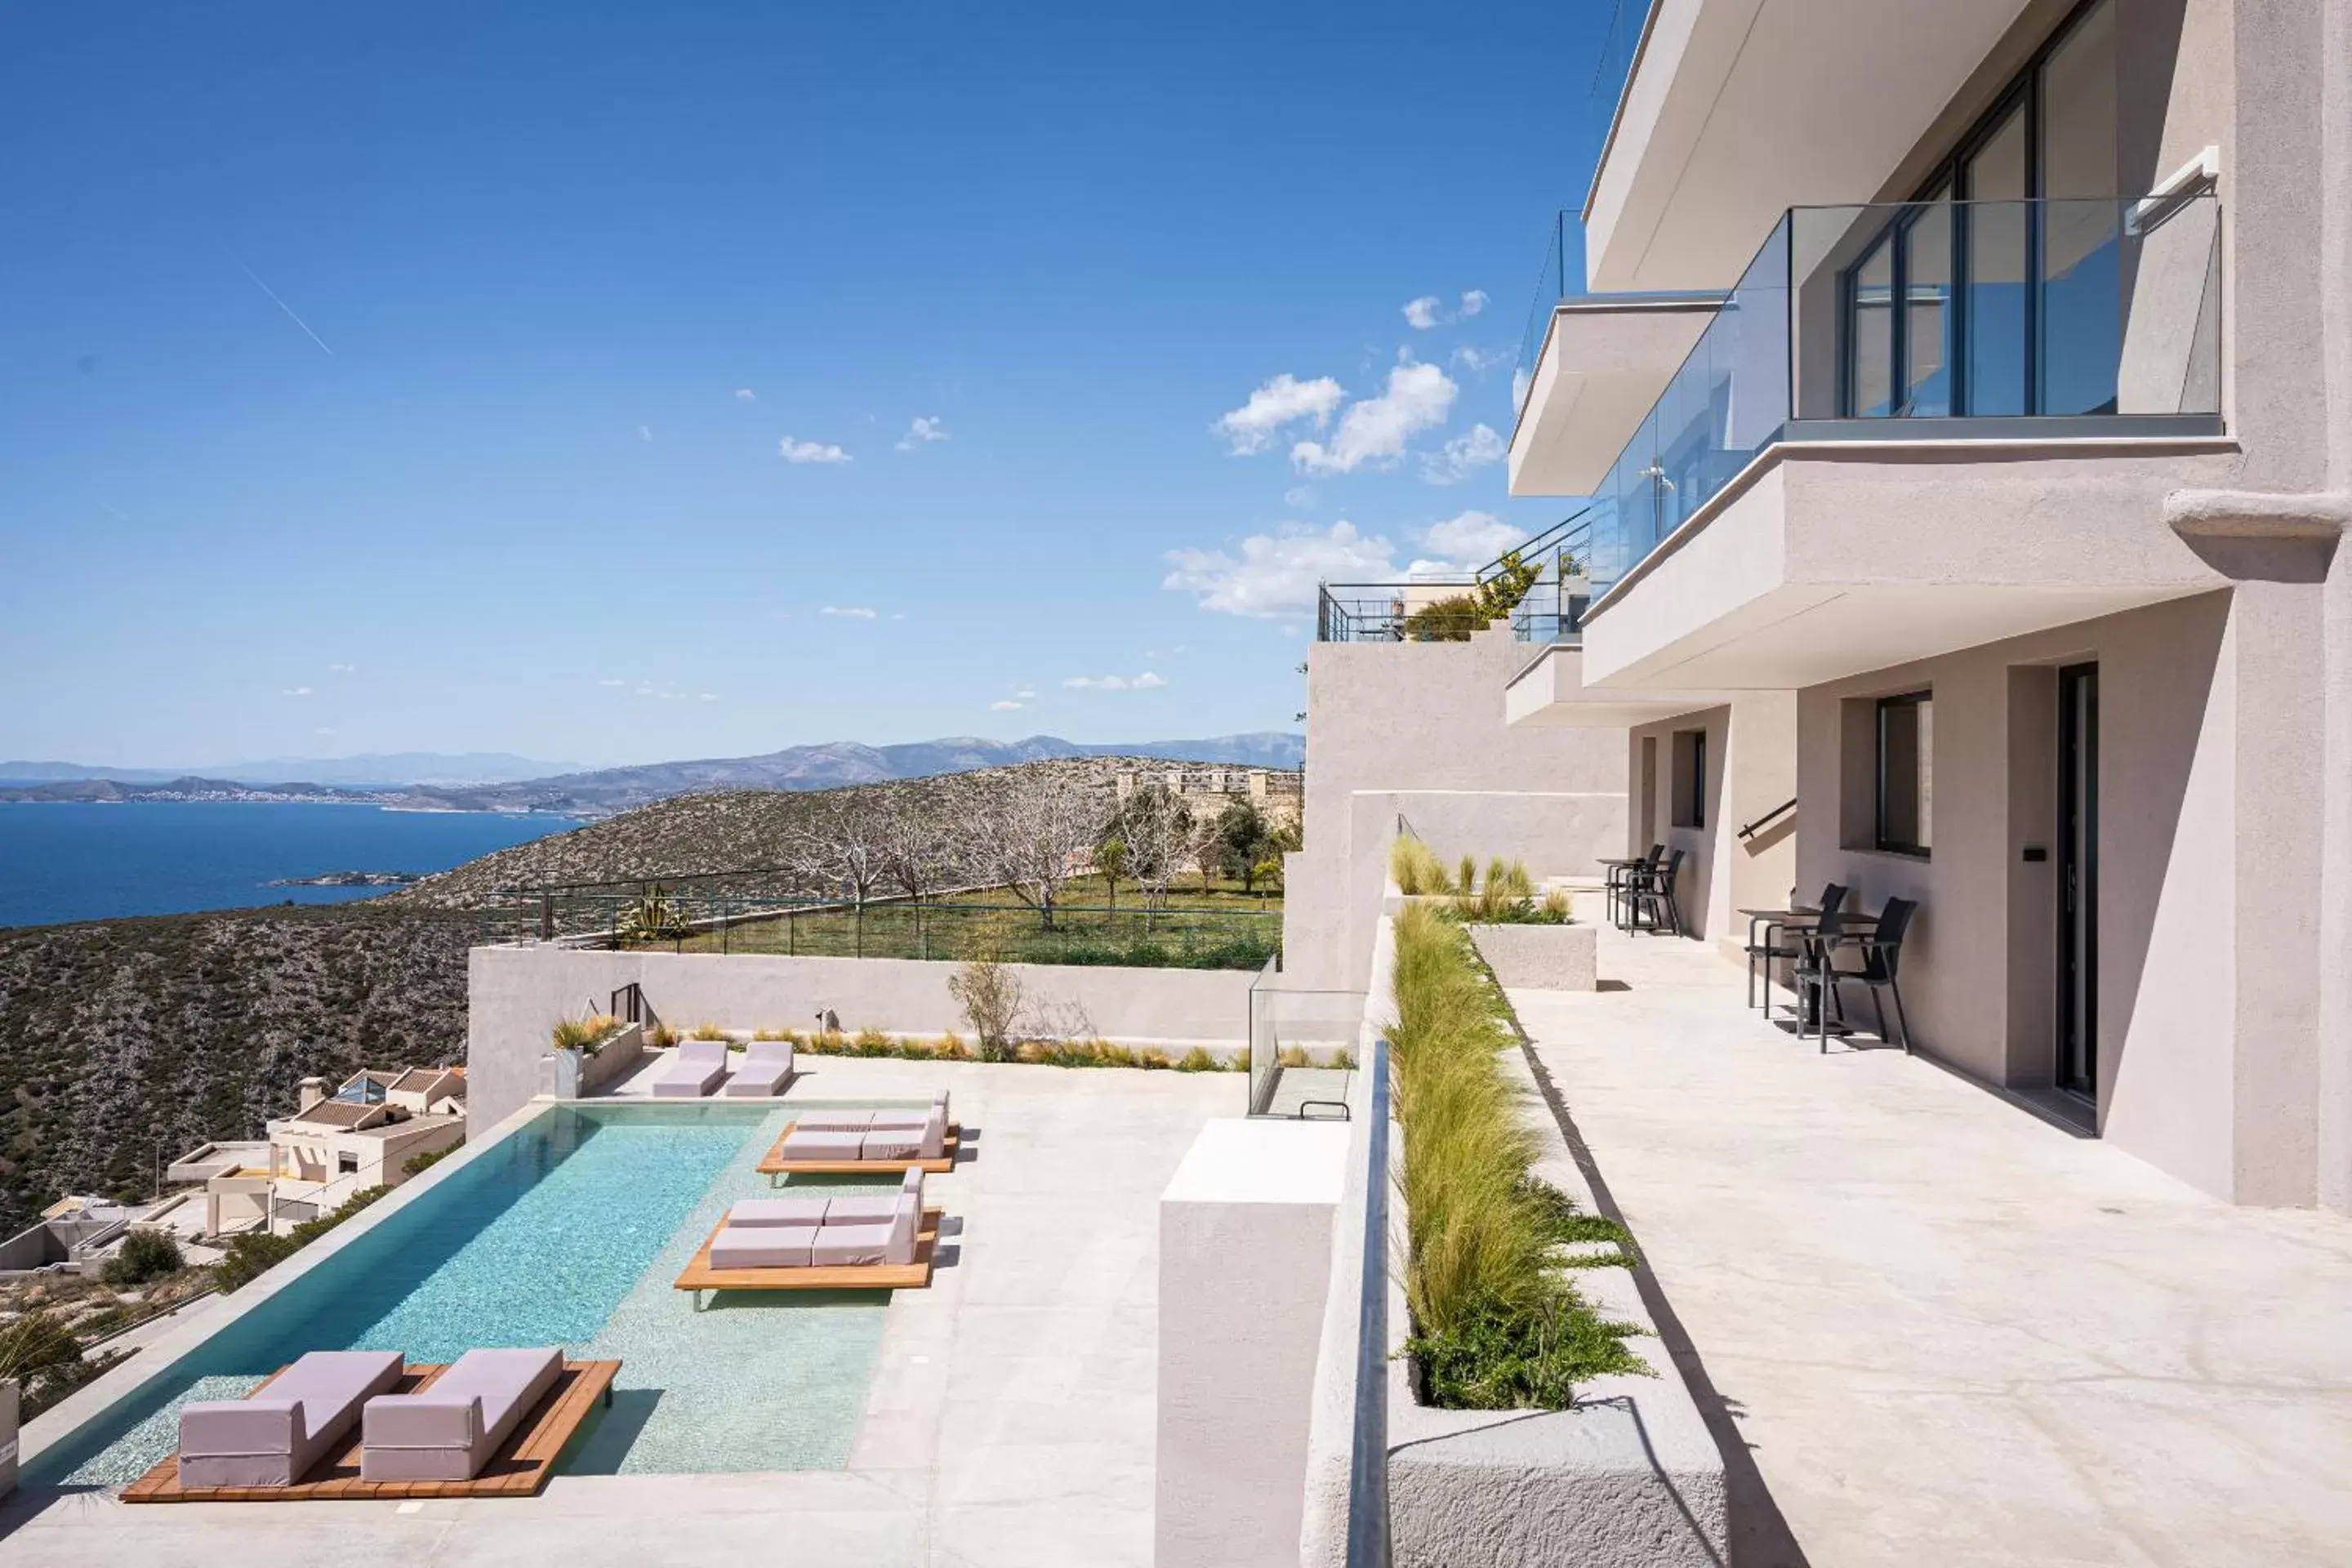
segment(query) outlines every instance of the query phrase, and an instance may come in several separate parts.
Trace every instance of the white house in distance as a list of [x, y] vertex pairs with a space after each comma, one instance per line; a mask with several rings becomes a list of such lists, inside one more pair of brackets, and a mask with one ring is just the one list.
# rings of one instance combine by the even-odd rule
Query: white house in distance
[[[406, 1179], [405, 1161], [462, 1142], [466, 1123], [466, 1079], [463, 1068], [415, 1068], [356, 1072], [330, 1097], [320, 1078], [303, 1080], [299, 1108], [292, 1115], [268, 1122], [266, 1142], [233, 1146], [241, 1152], [234, 1164], [215, 1167], [207, 1177], [207, 1233], [216, 1235], [264, 1222], [279, 1230], [310, 1218], [368, 1187], [398, 1185]], [[194, 1153], [179, 1164], [198, 1163]]]

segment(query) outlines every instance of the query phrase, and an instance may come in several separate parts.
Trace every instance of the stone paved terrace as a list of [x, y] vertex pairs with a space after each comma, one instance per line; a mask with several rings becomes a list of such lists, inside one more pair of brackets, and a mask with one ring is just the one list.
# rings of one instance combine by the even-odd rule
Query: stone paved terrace
[[1143, 1568], [1151, 1559], [1156, 1383], [1158, 1196], [1204, 1121], [1242, 1112], [1244, 1076], [811, 1058], [792, 1099], [920, 1100], [947, 1086], [960, 1120], [979, 1130], [974, 1158], [929, 1189], [961, 1229], [930, 1289], [893, 1296], [863, 1416], [844, 1470], [730, 1475], [559, 1475], [537, 1500], [124, 1506], [102, 1491], [12, 1500], [0, 1512], [0, 1566], [110, 1563], [147, 1567], [405, 1568], [793, 1563], [797, 1568]]
[[2352, 1222], [2322, 1213], [2232, 1208], [2094, 1140], [2077, 1137], [1928, 1062], [1887, 1049], [1820, 1055], [1742, 1008], [1743, 972], [1697, 944], [1604, 932], [1601, 973], [1628, 987], [1592, 994], [1516, 992], [1512, 997], [1574, 1121], [1754, 1462], [1736, 1516], [1737, 1564], [2352, 1564]]

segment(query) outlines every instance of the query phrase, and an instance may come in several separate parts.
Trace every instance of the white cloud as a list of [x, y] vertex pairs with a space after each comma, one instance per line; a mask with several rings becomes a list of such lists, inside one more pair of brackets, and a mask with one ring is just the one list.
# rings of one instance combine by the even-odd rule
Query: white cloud
[[1015, 692], [1015, 697], [1024, 702], [1035, 700], [1036, 693], [1034, 689], [1024, 689]]
[[735, 389], [733, 395], [736, 400], [748, 403], [757, 401], [757, 395], [754, 390], [748, 387]]
[[1135, 678], [1131, 684], [1133, 688], [1139, 689], [1149, 689], [1165, 686], [1168, 682], [1155, 672], [1146, 671]]
[[799, 441], [787, 434], [779, 443], [779, 454], [789, 463], [796, 465], [810, 464], [839, 464], [852, 461], [851, 458], [841, 446], [813, 441]]
[[1512, 397], [1514, 409], [1524, 408], [1529, 381], [1527, 367], [1520, 366], [1514, 369], [1512, 383]]
[[1410, 326], [1418, 331], [1423, 331], [1479, 315], [1489, 302], [1489, 297], [1485, 291], [1473, 289], [1458, 295], [1458, 310], [1448, 311], [1436, 295], [1424, 295], [1408, 301], [1401, 310]]
[[950, 439], [950, 435], [944, 430], [942, 421], [935, 416], [915, 416], [908, 430], [896, 444], [896, 450], [911, 452], [925, 444]]
[[1394, 547], [1387, 539], [1361, 534], [1344, 519], [1323, 531], [1303, 522], [1285, 522], [1272, 533], [1251, 535], [1239, 542], [1237, 554], [1223, 550], [1181, 549], [1166, 552], [1173, 568], [1163, 580], [1162, 588], [1195, 594], [1202, 609], [1255, 618], [1274, 618], [1314, 613], [1318, 582], [1381, 579], [1394, 573]]
[[1344, 388], [1328, 375], [1303, 382], [1286, 372], [1266, 382], [1253, 392], [1244, 406], [1223, 415], [1213, 428], [1228, 440], [1233, 455], [1251, 455], [1265, 449], [1283, 427], [1301, 419], [1311, 419], [1318, 430], [1325, 427], [1344, 397]]
[[866, 606], [839, 606], [828, 605], [822, 607], [820, 613], [826, 616], [869, 620], [877, 619], [878, 613], [875, 608]]
[[306, 698], [313, 694], [312, 689], [308, 686], [299, 686], [282, 689], [282, 695], [298, 698]]
[[1124, 678], [1114, 675], [1102, 677], [1079, 677], [1065, 679], [1063, 684], [1066, 688], [1081, 689], [1122, 690], [1128, 688], [1129, 683]]
[[1317, 497], [1313, 487], [1306, 485], [1295, 486], [1285, 491], [1283, 498], [1285, 505], [1296, 510], [1307, 510], [1316, 506]]
[[1440, 559], [1440, 563], [1462, 569], [1473, 569], [1524, 541], [1525, 531], [1484, 510], [1466, 510], [1431, 526], [1423, 536], [1423, 546]]
[[642, 442], [650, 442], [655, 438], [649, 426], [640, 425], [636, 429], [637, 436]]
[[719, 700], [716, 693], [705, 691], [698, 693], [698, 700], [707, 702], [715, 701]]
[[1485, 423], [1476, 423], [1468, 433], [1447, 439], [1440, 453], [1422, 455], [1422, 476], [1430, 483], [1444, 485], [1458, 482], [1478, 468], [1490, 465], [1507, 457], [1507, 447], [1501, 437]]
[[329, 666], [330, 673], [343, 675], [349, 675], [357, 673], [357, 666], [350, 663], [333, 663]]
[[1293, 446], [1293, 461], [1301, 471], [1317, 474], [1349, 473], [1367, 466], [1387, 467], [1402, 456], [1409, 438], [1423, 430], [1444, 423], [1458, 392], [1456, 384], [1436, 364], [1409, 363], [1392, 367], [1382, 396], [1358, 401], [1346, 409], [1329, 447], [1306, 440]]
[[600, 679], [597, 683], [599, 687], [609, 689], [623, 689], [628, 684], [625, 680], [615, 678]]
[[338, 733], [337, 730], [332, 727], [320, 726], [314, 730], [314, 734], [322, 737], [331, 737]]
[[992, 711], [1013, 711], [1021, 710], [1025, 706], [1022, 701], [1011, 700], [1000, 700], [990, 704]]
[[1450, 362], [1456, 367], [1478, 374], [1498, 368], [1511, 361], [1510, 352], [1502, 349], [1482, 350], [1473, 345], [1462, 345], [1454, 350]]

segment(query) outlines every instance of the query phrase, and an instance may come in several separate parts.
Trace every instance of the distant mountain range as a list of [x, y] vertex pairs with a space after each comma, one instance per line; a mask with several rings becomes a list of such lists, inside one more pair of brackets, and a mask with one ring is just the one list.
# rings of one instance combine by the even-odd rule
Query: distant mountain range
[[[1120, 756], [1289, 770], [1304, 765], [1304, 738], [1297, 733], [1266, 731], [1193, 740], [1083, 744], [1043, 735], [1008, 742], [967, 736], [880, 747], [845, 742], [794, 747], [758, 756], [685, 761], [579, 772], [495, 753], [454, 757], [425, 753], [236, 766], [192, 773], [153, 769], [85, 769], [57, 763], [0, 763], [0, 800], [368, 800], [424, 809], [548, 811], [598, 817], [680, 795], [725, 790], [813, 790], [905, 779], [1055, 758]], [[492, 764], [555, 769], [531, 777], [475, 777]], [[415, 777], [373, 777], [395, 762]]]
[[498, 752], [442, 753], [404, 752], [328, 759], [272, 759], [182, 768], [116, 768], [65, 762], [0, 761], [0, 786], [106, 780], [122, 784], [162, 784], [189, 777], [246, 784], [272, 784], [295, 780], [347, 789], [394, 790], [415, 786], [461, 788], [546, 777], [578, 771], [578, 763], [541, 760]]

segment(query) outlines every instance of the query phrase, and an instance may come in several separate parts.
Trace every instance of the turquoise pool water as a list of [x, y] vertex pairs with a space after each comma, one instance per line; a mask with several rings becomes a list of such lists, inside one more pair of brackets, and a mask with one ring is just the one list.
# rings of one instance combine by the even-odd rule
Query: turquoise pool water
[[165, 1373], [27, 1467], [28, 1483], [117, 1486], [141, 1476], [175, 1445], [178, 1406], [193, 1398], [236, 1397], [303, 1352], [322, 1349], [395, 1349], [415, 1362], [446, 1362], [474, 1347], [561, 1344], [578, 1356], [623, 1360], [612, 1409], [599, 1413], [564, 1466], [568, 1471], [691, 1472], [835, 1468], [845, 1462], [881, 1335], [887, 1296], [767, 1292], [722, 1298], [723, 1307], [700, 1312], [670, 1283], [731, 1200], [766, 1188], [751, 1167], [784, 1121], [784, 1112], [710, 1104], [666, 1107], [552, 1107], [186, 1354]]

